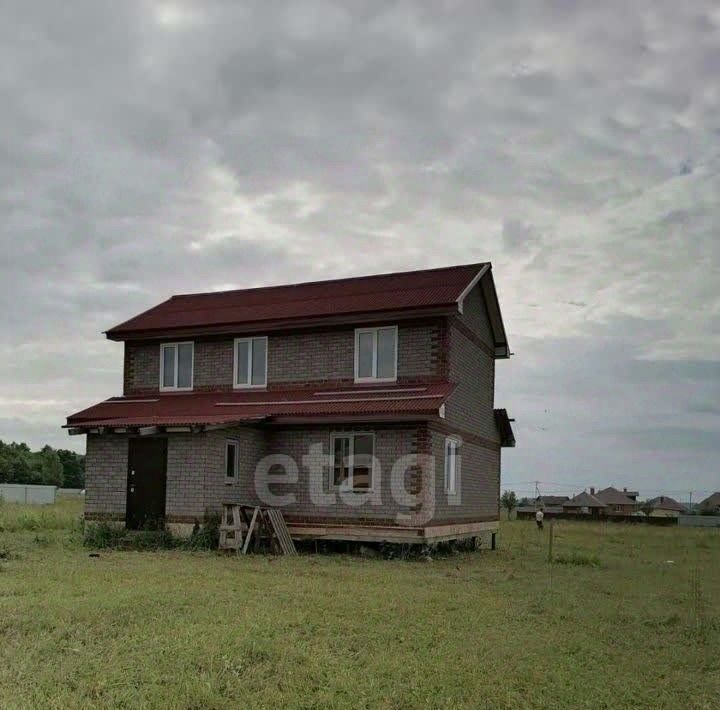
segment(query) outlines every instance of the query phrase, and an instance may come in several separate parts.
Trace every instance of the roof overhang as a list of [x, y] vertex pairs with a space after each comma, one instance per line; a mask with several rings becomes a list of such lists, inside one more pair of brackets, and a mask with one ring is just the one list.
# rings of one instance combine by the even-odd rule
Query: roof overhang
[[480, 283], [487, 308], [494, 339], [495, 341], [495, 357], [499, 359], [509, 358], [511, 354], [503, 321], [502, 314], [492, 273], [492, 268], [488, 265], [487, 272], [480, 281]]
[[516, 442], [511, 423], [515, 420], [508, 417], [507, 409], [495, 409], [494, 414], [497, 428], [500, 435], [501, 443], [501, 447], [515, 447]]
[[505, 328], [490, 264], [486, 264], [458, 300], [458, 311], [462, 313], [464, 300], [468, 293], [479, 283], [485, 302], [494, 339], [494, 351], [496, 359], [506, 359], [511, 356]]
[[325, 387], [259, 391], [255, 390], [176, 393], [168, 393], [145, 397], [133, 396], [111, 398], [70, 416], [65, 426], [72, 434], [91, 433], [115, 433], [141, 435], [180, 432], [200, 433], [211, 428], [223, 428], [243, 424], [315, 422], [370, 421], [392, 422], [441, 419], [444, 402], [454, 389], [454, 385], [447, 382], [428, 382], [415, 384], [377, 387], [355, 386], [344, 389]]
[[345, 314], [308, 318], [278, 319], [266, 320], [247, 323], [230, 323], [201, 326], [141, 330], [125, 331], [116, 327], [105, 332], [107, 339], [118, 342], [128, 341], [164, 340], [169, 338], [192, 337], [202, 336], [207, 337], [231, 335], [238, 336], [245, 334], [327, 328], [334, 329], [344, 325], [371, 324], [447, 316], [457, 312], [457, 303], [450, 303], [430, 308], [415, 308]]

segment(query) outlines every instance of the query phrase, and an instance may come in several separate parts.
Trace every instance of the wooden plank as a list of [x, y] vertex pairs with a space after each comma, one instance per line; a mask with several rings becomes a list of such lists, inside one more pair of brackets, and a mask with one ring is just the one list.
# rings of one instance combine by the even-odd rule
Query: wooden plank
[[287, 555], [296, 555], [297, 551], [293, 542], [281, 511], [274, 509], [268, 509], [268, 517], [280, 544], [283, 553]]
[[249, 547], [250, 542], [254, 531], [256, 522], [259, 514], [260, 508], [256, 507], [254, 510], [252, 517], [245, 540], [245, 542], [242, 550], [242, 554], [247, 554]]
[[218, 549], [231, 549], [235, 550], [239, 553], [240, 549], [243, 545], [242, 524], [238, 510], [239, 506], [235, 504], [223, 504], [223, 510], [219, 529], [220, 533], [219, 545]]
[[306, 539], [321, 538], [335, 540], [354, 541], [408, 543], [439, 542], [475, 536], [483, 532], [498, 532], [499, 521], [484, 521], [482, 522], [448, 525], [434, 525], [423, 528], [416, 527], [366, 525], [350, 525], [344, 524], [332, 525], [292, 523], [287, 523], [291, 537], [298, 539]]
[[489, 531], [497, 531], [499, 528], [499, 520], [497, 521], [485, 521], [479, 522], [449, 525], [436, 525], [425, 527], [423, 533], [424, 537], [430, 538], [455, 534], [465, 534]]
[[150, 436], [159, 433], [159, 426], [148, 426], [146, 427], [140, 427], [138, 430], [138, 434], [141, 436]]
[[396, 529], [378, 526], [320, 526], [314, 525], [306, 526], [289, 524], [289, 532], [292, 537], [298, 539], [310, 539], [317, 538], [348, 541], [371, 542], [422, 543], [421, 528], [413, 529]]

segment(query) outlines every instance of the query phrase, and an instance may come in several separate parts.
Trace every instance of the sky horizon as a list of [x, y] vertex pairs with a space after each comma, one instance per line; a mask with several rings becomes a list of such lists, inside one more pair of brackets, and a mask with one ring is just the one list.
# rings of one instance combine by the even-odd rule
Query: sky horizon
[[105, 340], [102, 332], [175, 293], [259, 286], [491, 260], [513, 358], [497, 362], [496, 403], [514, 416], [517, 449], [503, 449], [502, 488], [561, 494], [610, 485], [688, 500], [720, 489], [720, 10], [712, 0], [683, 4], [642, 0], [636, 3], [454, 2], [427, 9], [413, 2], [373, 3], [341, 8], [331, 3], [126, 2], [80, 1], [69, 11], [55, 3], [14, 1], [0, 8], [0, 129], [0, 300], [0, 440], [84, 450], [83, 437], [69, 437], [60, 428], [68, 414], [122, 391], [122, 345]]

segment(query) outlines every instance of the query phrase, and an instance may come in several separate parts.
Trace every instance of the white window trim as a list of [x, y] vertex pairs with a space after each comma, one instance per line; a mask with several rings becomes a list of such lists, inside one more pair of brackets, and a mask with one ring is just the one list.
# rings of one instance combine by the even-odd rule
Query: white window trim
[[[444, 475], [445, 493], [449, 495], [456, 495], [461, 469], [461, 458], [460, 453], [461, 443], [457, 438], [451, 437], [446, 437], [444, 445]], [[454, 455], [452, 458], [454, 462], [454, 469], [452, 481], [450, 479], [450, 458], [448, 455], [449, 444], [454, 444]]]
[[[267, 388], [268, 372], [268, 360], [269, 342], [267, 336], [248, 336], [250, 337], [234, 338], [233, 374], [233, 389], [260, 389]], [[252, 340], [265, 339], [265, 381], [261, 384], [252, 384]], [[249, 343], [248, 352], [248, 383], [238, 383], [238, 343], [245, 342]]]
[[[388, 326], [357, 328], [355, 329], [354, 378], [355, 383], [366, 383], [397, 382], [398, 366], [399, 340], [398, 325], [393, 326]], [[394, 376], [387, 378], [380, 378], [376, 377], [377, 371], [378, 347], [378, 332], [381, 330], [390, 330], [394, 330], [395, 336], [395, 349]], [[372, 369], [373, 375], [369, 377], [359, 377], [359, 343], [360, 335], [365, 333], [371, 333], [373, 336], [373, 360]]]
[[[239, 454], [240, 448], [238, 440], [226, 439], [225, 442], [225, 447], [224, 466], [225, 476], [224, 476], [226, 485], [231, 485], [238, 480], [239, 466]], [[228, 453], [228, 449], [231, 445], [235, 447], [234, 471], [232, 476], [227, 476]]]
[[[330, 488], [333, 490], [345, 490], [360, 493], [370, 493], [374, 491], [375, 475], [375, 456], [376, 446], [375, 433], [371, 431], [347, 431], [345, 432], [335, 432], [331, 434], [331, 454], [332, 462], [330, 468]], [[353, 482], [354, 472], [354, 436], [370, 436], [372, 440], [372, 463], [370, 475], [370, 485], [366, 488], [354, 488]], [[335, 440], [344, 438], [350, 438], [350, 447], [349, 451], [350, 465], [349, 475], [346, 484], [337, 485], [334, 481], [335, 455]]]
[[[193, 390], [194, 380], [194, 341], [177, 341], [179, 342], [163, 343], [160, 346], [160, 374], [159, 387], [160, 391], [189, 391]], [[191, 381], [189, 387], [178, 387], [177, 383], [179, 375], [178, 365], [179, 349], [179, 345], [191, 345]], [[174, 366], [175, 376], [174, 380], [176, 384], [173, 386], [164, 386], [164, 350], [169, 347], [175, 347], [175, 353]]]

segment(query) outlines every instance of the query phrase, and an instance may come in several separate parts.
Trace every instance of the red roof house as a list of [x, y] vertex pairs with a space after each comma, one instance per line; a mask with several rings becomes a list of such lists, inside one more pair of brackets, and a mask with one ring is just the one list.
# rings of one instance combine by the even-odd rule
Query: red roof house
[[479, 264], [309, 283], [175, 296], [106, 331], [107, 338], [125, 343], [123, 393], [69, 416], [66, 425], [71, 434], [87, 434], [86, 519], [117, 520], [134, 529], [160, 520], [182, 530], [228, 501], [281, 507], [293, 536], [414, 542], [476, 535], [497, 530], [501, 447], [516, 443], [507, 411], [493, 408], [495, 360], [510, 355], [490, 264]]

